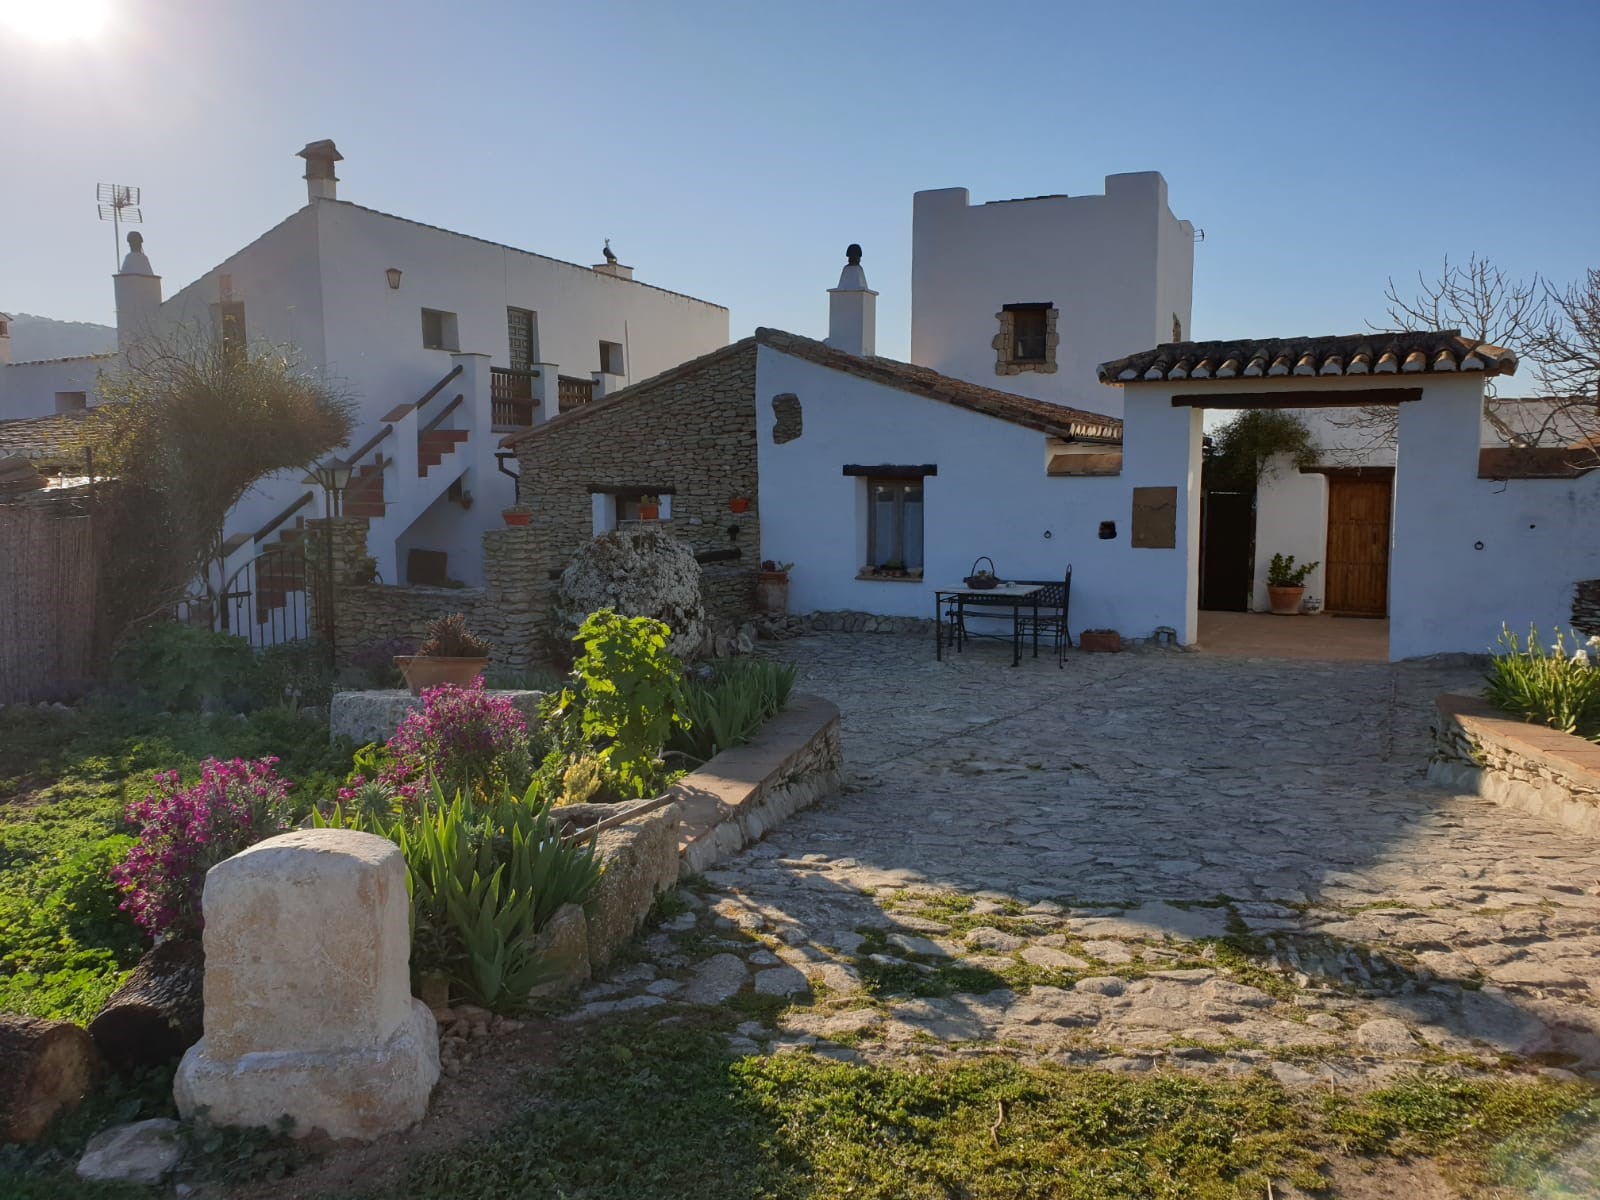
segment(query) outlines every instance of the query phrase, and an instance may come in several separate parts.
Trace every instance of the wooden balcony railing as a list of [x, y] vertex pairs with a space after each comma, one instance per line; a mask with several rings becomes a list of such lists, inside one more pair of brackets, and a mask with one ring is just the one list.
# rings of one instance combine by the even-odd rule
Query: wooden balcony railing
[[558, 376], [559, 413], [564, 413], [592, 402], [594, 384], [592, 379], [586, 379], [564, 376]]
[[532, 425], [534, 410], [537, 403], [534, 397], [534, 382], [541, 374], [536, 370], [490, 366], [492, 423], [497, 428], [526, 428]]

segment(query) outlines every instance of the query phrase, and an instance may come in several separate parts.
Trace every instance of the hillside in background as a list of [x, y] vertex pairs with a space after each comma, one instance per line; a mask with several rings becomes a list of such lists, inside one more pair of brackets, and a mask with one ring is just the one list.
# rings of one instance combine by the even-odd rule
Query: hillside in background
[[13, 362], [24, 362], [110, 352], [116, 349], [116, 332], [114, 328], [94, 323], [62, 321], [1, 308], [12, 314], [11, 335], [11, 356]]

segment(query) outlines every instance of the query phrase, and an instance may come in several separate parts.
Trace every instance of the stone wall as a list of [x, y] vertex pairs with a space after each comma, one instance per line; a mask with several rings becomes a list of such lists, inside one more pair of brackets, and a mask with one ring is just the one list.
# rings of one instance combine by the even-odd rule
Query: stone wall
[[[756, 347], [752, 342], [721, 351], [536, 428], [517, 443], [523, 501], [534, 509], [530, 528], [544, 545], [552, 567], [564, 566], [594, 533], [593, 495], [636, 488], [670, 494], [670, 517], [661, 522], [662, 528], [697, 552], [740, 550], [739, 560], [704, 564], [707, 611], [721, 617], [741, 617], [751, 612], [760, 545], [755, 408]], [[748, 500], [746, 512], [732, 513], [729, 501]]]
[[1600, 580], [1589, 580], [1576, 583], [1570, 618], [1572, 627], [1578, 632], [1586, 637], [1600, 634]]
[[1438, 697], [1432, 730], [1434, 747], [1428, 771], [1429, 780], [1449, 789], [1474, 793], [1489, 800], [1559, 822], [1586, 834], [1600, 835], [1600, 747], [1575, 735], [1518, 720], [1496, 710], [1481, 698], [1446, 694]]

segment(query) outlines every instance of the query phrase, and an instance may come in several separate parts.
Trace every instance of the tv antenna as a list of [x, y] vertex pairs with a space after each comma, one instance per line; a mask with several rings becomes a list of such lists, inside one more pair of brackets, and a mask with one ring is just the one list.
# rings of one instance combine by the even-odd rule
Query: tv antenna
[[98, 213], [100, 221], [110, 220], [114, 227], [114, 255], [116, 263], [120, 266], [122, 253], [121, 223], [142, 223], [142, 213], [140, 207], [140, 189], [135, 186], [102, 183], [97, 186]]

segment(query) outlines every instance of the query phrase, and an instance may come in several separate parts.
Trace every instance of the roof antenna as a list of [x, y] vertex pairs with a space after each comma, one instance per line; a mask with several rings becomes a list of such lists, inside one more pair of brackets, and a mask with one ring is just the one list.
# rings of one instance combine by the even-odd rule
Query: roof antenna
[[142, 223], [142, 213], [140, 207], [140, 188], [133, 186], [100, 183], [97, 188], [98, 209], [99, 219], [112, 221], [114, 228], [114, 260], [120, 268], [122, 252], [121, 222]]

